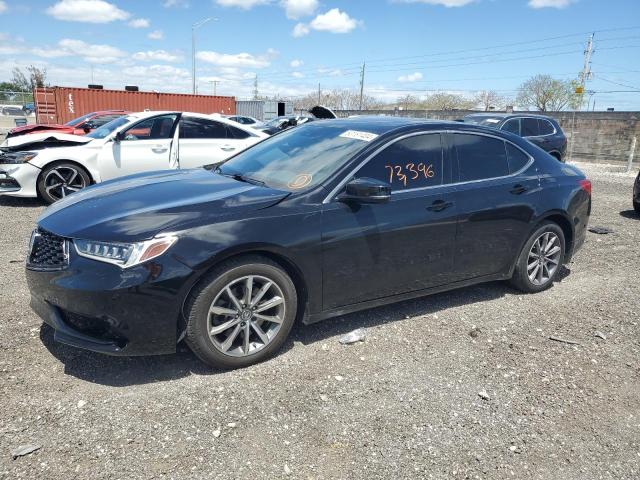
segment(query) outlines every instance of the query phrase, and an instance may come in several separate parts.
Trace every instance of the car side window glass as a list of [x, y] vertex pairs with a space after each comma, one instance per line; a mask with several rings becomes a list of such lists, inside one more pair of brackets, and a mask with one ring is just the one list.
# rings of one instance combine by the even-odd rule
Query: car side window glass
[[228, 138], [237, 139], [245, 139], [250, 137], [249, 133], [241, 129], [228, 125], [226, 126], [228, 133]]
[[537, 118], [521, 118], [521, 124], [522, 136], [524, 137], [539, 136], [540, 134], [538, 122]]
[[539, 119], [539, 125], [540, 135], [550, 135], [554, 133], [555, 129], [551, 122], [547, 120], [541, 119]]
[[529, 157], [521, 150], [514, 145], [508, 142], [505, 142], [508, 160], [509, 166], [509, 170], [511, 174], [515, 173], [521, 170], [529, 161]]
[[516, 135], [520, 135], [520, 120], [516, 118], [508, 120], [502, 127], [501, 130], [516, 134]]
[[356, 173], [355, 178], [372, 178], [390, 183], [393, 191], [399, 191], [416, 188], [441, 185], [445, 176], [443, 151], [440, 134], [422, 134], [400, 140], [387, 147], [370, 160]]
[[211, 120], [201, 118], [189, 117], [181, 117], [180, 126], [179, 138], [184, 139], [227, 139], [227, 131], [224, 124]]
[[463, 134], [452, 134], [453, 142], [458, 160], [459, 178], [460, 182], [495, 178], [509, 175], [509, 166], [506, 154], [505, 145], [505, 141], [494, 138], [479, 135]]
[[171, 138], [174, 123], [176, 119], [176, 115], [161, 115], [163, 116], [153, 117], [139, 122], [128, 129], [124, 133], [124, 140], [128, 141], [158, 139], [167, 139]]

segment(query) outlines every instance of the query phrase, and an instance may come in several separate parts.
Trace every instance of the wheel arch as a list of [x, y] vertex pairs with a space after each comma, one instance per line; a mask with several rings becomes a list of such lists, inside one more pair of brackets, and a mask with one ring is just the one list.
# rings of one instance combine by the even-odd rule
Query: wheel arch
[[44, 171], [51, 167], [51, 166], [63, 163], [68, 163], [73, 164], [78, 167], [84, 170], [89, 176], [90, 180], [92, 184], [96, 183], [96, 177], [95, 172], [93, 172], [85, 165], [75, 160], [69, 159], [57, 159], [47, 163], [40, 168], [40, 173], [38, 174], [37, 181], [39, 182]]
[[563, 261], [564, 264], [571, 258], [573, 250], [575, 231], [574, 227], [567, 213], [557, 210], [559, 211], [551, 211], [547, 212], [540, 217], [533, 230], [537, 229], [544, 221], [550, 221], [557, 224], [562, 229], [565, 239], [565, 251]]
[[197, 278], [189, 288], [184, 298], [178, 323], [178, 338], [180, 339], [186, 325], [187, 312], [185, 310], [189, 298], [194, 290], [200, 287], [208, 274], [222, 263], [230, 260], [241, 259], [245, 257], [258, 256], [263, 257], [272, 261], [279, 265], [290, 277], [294, 285], [298, 299], [297, 305], [296, 321], [301, 320], [306, 310], [309, 297], [309, 293], [307, 281], [303, 273], [294, 260], [281, 249], [275, 246], [269, 245], [249, 245], [241, 247], [229, 249], [218, 254], [206, 267], [199, 271]]

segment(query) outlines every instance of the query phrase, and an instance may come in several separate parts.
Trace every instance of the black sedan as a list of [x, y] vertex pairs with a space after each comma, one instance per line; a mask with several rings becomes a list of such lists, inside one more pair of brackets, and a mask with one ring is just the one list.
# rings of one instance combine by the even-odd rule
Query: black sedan
[[465, 116], [462, 120], [462, 122], [491, 127], [519, 135], [525, 138], [538, 146], [560, 161], [565, 161], [567, 146], [567, 139], [559, 124], [554, 118], [542, 115], [526, 114], [479, 113]]
[[26, 271], [33, 309], [54, 328], [56, 341], [105, 353], [131, 355], [174, 352], [182, 338], [209, 365], [230, 368], [245, 366], [265, 359], [280, 348], [296, 320], [309, 324], [333, 316], [486, 281], [507, 280], [524, 292], [539, 292], [551, 286], [560, 269], [583, 244], [590, 211], [592, 185], [578, 169], [558, 162], [519, 136], [474, 125], [393, 118], [361, 118], [315, 122], [280, 133], [235, 156], [218, 167], [141, 174], [89, 187], [47, 208], [32, 236]]

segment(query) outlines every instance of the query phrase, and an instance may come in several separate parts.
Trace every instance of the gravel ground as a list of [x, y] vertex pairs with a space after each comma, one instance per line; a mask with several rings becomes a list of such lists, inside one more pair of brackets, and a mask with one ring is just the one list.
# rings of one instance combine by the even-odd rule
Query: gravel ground
[[[199, 478], [449, 478], [640, 479], [640, 290], [638, 280], [640, 218], [630, 211], [633, 177], [582, 164], [594, 182], [592, 225], [612, 227], [614, 234], [589, 236], [587, 242], [552, 290], [536, 295], [520, 295], [500, 282], [472, 287], [338, 318], [308, 327], [296, 327], [287, 346], [274, 360], [236, 372], [209, 371], [184, 347], [177, 355], [142, 358], [109, 357], [54, 344], [51, 331], [29, 309], [23, 262], [28, 235], [43, 207], [38, 202], [0, 198], [2, 261], [0, 319], [0, 478], [78, 479]], [[367, 332], [366, 342], [342, 347], [338, 337], [360, 326]], [[11, 451], [23, 444], [37, 444], [41, 449], [13, 460]], [[578, 343], [570, 344], [549, 340], [550, 335]]]

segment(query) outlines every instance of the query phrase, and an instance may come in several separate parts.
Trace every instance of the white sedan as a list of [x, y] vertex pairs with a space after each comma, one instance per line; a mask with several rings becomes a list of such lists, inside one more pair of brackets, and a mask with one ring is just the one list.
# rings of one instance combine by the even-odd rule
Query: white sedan
[[181, 168], [190, 168], [219, 163], [269, 136], [268, 135], [224, 118], [204, 114], [176, 112], [142, 112], [121, 117], [108, 123], [85, 136], [60, 135], [53, 133], [33, 134], [10, 138], [0, 146], [0, 194], [21, 197], [39, 197], [48, 203], [52, 203], [91, 184], [127, 175], [148, 171]]

